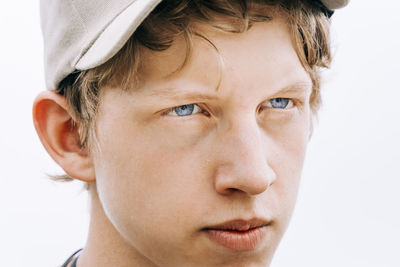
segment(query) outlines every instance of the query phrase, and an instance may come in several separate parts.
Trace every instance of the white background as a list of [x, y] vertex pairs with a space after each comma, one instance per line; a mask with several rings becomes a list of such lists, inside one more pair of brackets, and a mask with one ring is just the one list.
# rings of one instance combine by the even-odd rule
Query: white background
[[[380, 1], [365, 0], [361, 1], [353, 0], [347, 8], [337, 11], [333, 18], [333, 31], [335, 58], [332, 70], [325, 74], [324, 103], [314, 135], [310, 144], [297, 206], [290, 226], [278, 250], [272, 267], [400, 267], [400, 103], [400, 3], [394, 0]], [[88, 206], [86, 194], [79, 183], [55, 183], [46, 178], [46, 173], [54, 174], [62, 173], [43, 149], [35, 133], [31, 120], [31, 108], [34, 97], [45, 88], [42, 58], [42, 46], [37, 1], [3, 1], [0, 11], [0, 82], [0, 266], [58, 266], [75, 250], [83, 246], [86, 238], [88, 221]]]

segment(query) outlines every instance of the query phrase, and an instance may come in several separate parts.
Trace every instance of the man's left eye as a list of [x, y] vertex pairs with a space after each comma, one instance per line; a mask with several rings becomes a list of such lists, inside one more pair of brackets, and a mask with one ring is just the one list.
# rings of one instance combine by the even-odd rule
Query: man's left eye
[[293, 107], [293, 102], [291, 99], [287, 98], [272, 98], [274, 99], [270, 99], [266, 104], [264, 104], [265, 107], [277, 109], [288, 109], [292, 107]]

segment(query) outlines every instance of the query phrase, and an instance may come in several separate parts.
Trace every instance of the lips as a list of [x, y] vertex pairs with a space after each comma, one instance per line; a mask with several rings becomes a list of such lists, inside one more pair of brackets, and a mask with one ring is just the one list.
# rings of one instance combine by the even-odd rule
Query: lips
[[246, 251], [250, 251], [255, 250], [261, 246], [265, 238], [267, 233], [267, 229], [270, 224], [270, 222], [266, 220], [258, 219], [254, 219], [250, 220], [235, 220], [224, 222], [224, 223], [208, 227], [203, 229], [210, 240], [218, 245], [223, 247], [231, 251], [237, 252]]

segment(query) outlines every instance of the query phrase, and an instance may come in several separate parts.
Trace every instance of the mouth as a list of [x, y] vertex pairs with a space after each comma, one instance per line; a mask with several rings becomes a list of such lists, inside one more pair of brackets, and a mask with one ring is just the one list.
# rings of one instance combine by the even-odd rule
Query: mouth
[[258, 249], [262, 244], [266, 236], [267, 232], [267, 228], [271, 225], [270, 221], [260, 219], [244, 220], [239, 219], [225, 222], [224, 223], [208, 227], [202, 229], [210, 240], [218, 245], [223, 247], [231, 251], [236, 252], [250, 251]]

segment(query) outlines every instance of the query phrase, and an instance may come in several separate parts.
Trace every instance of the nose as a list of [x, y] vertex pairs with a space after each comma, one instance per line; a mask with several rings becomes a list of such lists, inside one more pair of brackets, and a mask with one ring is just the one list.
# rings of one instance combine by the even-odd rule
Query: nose
[[270, 187], [276, 179], [276, 175], [274, 171], [268, 163], [268, 156], [273, 154], [267, 149], [269, 140], [267, 135], [263, 132], [255, 121], [253, 122], [239, 125], [238, 121], [234, 126], [233, 124], [222, 133], [222, 139], [219, 143], [220, 159], [221, 164], [218, 165], [215, 175], [215, 190], [220, 194], [227, 195], [239, 192], [251, 195], [257, 195], [262, 193]]

